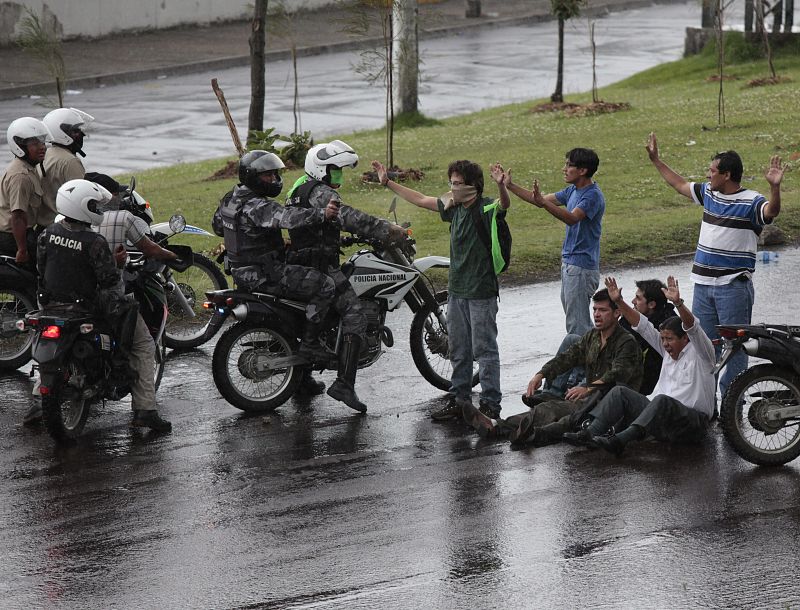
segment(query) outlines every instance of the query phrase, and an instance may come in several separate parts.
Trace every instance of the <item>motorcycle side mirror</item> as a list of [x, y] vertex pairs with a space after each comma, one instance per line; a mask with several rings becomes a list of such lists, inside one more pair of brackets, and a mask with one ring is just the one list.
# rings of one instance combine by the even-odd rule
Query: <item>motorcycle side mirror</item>
[[136, 182], [135, 176], [131, 176], [129, 189], [130, 191], [134, 191], [135, 190]]
[[179, 214], [174, 214], [169, 220], [169, 226], [171, 231], [175, 234], [183, 232], [185, 230], [186, 224], [185, 217]]
[[394, 215], [395, 224], [397, 224], [397, 217], [396, 213], [397, 201], [397, 196], [393, 197], [389, 207], [389, 213]]

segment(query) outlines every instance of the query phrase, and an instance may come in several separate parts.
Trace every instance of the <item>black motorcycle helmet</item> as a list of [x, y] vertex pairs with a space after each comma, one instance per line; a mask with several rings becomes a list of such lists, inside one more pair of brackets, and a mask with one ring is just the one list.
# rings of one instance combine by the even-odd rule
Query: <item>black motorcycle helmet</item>
[[[242, 185], [246, 186], [257, 194], [269, 197], [275, 197], [280, 194], [283, 184], [279, 170], [283, 169], [285, 165], [277, 155], [263, 150], [254, 150], [247, 153], [241, 157], [239, 164], [239, 180]], [[265, 183], [259, 179], [259, 175], [273, 170], [277, 176], [277, 180], [271, 183]]]

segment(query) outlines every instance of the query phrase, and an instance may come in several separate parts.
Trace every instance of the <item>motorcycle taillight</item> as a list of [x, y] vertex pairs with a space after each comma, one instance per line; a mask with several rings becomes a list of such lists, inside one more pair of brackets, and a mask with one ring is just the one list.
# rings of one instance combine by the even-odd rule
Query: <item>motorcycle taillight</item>
[[718, 328], [719, 335], [723, 338], [730, 339], [746, 336], [746, 332], [744, 329], [730, 328]]
[[60, 326], [53, 325], [49, 325], [42, 331], [41, 336], [45, 338], [52, 339], [56, 339], [60, 338], [61, 330]]

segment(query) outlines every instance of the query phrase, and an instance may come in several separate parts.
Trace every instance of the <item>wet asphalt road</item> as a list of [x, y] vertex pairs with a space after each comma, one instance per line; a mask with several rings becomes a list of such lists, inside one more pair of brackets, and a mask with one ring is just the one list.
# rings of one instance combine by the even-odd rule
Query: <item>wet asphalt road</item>
[[[209, 83], [217, 76], [240, 134], [245, 134], [250, 101], [250, 68], [238, 68], [86, 90], [68, 91], [64, 104], [82, 109], [95, 117], [86, 145], [86, 169], [114, 175], [234, 154], [229, 131]], [[482, 28], [465, 34], [420, 41], [422, 64], [419, 110], [428, 116], [441, 118], [551, 95], [555, 84], [557, 27], [551, 22], [510, 27]], [[385, 124], [383, 88], [368, 85], [352, 68], [360, 59], [357, 51], [298, 58], [301, 130], [310, 130], [317, 141], [335, 134], [378, 128]], [[682, 5], [661, 5], [614, 13], [596, 20], [597, 64], [598, 83], [601, 87], [663, 62], [680, 59], [683, 49], [685, 28], [700, 23], [700, 4], [691, 0]], [[264, 125], [284, 134], [293, 132], [293, 80], [290, 60], [268, 63]], [[586, 18], [573, 19], [566, 25], [564, 94], [591, 90], [591, 52]], [[18, 116], [42, 116], [54, 106], [52, 100], [21, 98], [0, 102], [0, 125], [7, 125]], [[0, 141], [5, 142], [5, 129], [1, 130]], [[465, 140], [465, 147], [474, 148], [474, 144]]]
[[[398, 343], [374, 366], [359, 373], [358, 392], [371, 409], [364, 418], [325, 396], [286, 405], [270, 416], [245, 417], [220, 398], [210, 378], [211, 345], [170, 358], [159, 396], [163, 411], [174, 423], [173, 435], [158, 437], [128, 431], [126, 403], [110, 403], [90, 418], [84, 438], [72, 449], [56, 449], [44, 430], [23, 428], [19, 423], [31, 385], [25, 374], [1, 377], [0, 478], [0, 596], [2, 608], [454, 608], [620, 607], [624, 608], [797, 607], [800, 603], [797, 546], [800, 524], [800, 463], [777, 469], [754, 468], [734, 455], [715, 428], [708, 446], [681, 449], [645, 442], [630, 450], [623, 460], [562, 445], [514, 452], [506, 444], [481, 441], [460, 423], [434, 424], [428, 418], [442, 396], [415, 373], [407, 347], [408, 313], [405, 309], [389, 319]], [[556, 282], [503, 290], [499, 320], [505, 410], [510, 414], [524, 409], [518, 398], [531, 374], [555, 351], [564, 330]], [[756, 320], [797, 321], [785, 305], [796, 284], [800, 250], [782, 251], [778, 263], [758, 264]], [[689, 298], [688, 260], [674, 260], [671, 264], [617, 273], [629, 298], [634, 279], [676, 273]]]

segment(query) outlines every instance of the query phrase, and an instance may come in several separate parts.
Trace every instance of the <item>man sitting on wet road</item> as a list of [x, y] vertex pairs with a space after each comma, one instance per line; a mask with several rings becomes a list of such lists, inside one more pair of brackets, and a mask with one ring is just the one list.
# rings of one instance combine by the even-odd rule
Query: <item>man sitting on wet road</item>
[[606, 289], [601, 289], [592, 296], [593, 306], [594, 327], [566, 351], [547, 362], [531, 379], [525, 396], [531, 396], [541, 385], [544, 378], [551, 379], [579, 365], [585, 365], [587, 383], [569, 389], [565, 396], [566, 400], [552, 400], [540, 403], [526, 413], [512, 416], [506, 420], [489, 418], [469, 403], [463, 404], [462, 417], [484, 438], [508, 438], [516, 445], [529, 444], [540, 446], [561, 442], [563, 433], [571, 431], [591, 405], [595, 403], [602, 392], [611, 386], [623, 384], [629, 386], [634, 392], [639, 388], [642, 376], [642, 358], [641, 351], [635, 338], [619, 325], [617, 307]]
[[[640, 333], [663, 357], [661, 373], [651, 400], [625, 387], [614, 387], [589, 414], [592, 420], [588, 427], [576, 433], [565, 433], [564, 440], [573, 444], [599, 446], [616, 455], [621, 455], [628, 442], [641, 440], [650, 434], [658, 440], [679, 444], [701, 442], [706, 436], [708, 424], [714, 408], [715, 379], [713, 373], [715, 362], [714, 346], [681, 298], [677, 279], [669, 276], [665, 296], [673, 303], [679, 315], [668, 319], [659, 326], [660, 334], [648, 319], [625, 303], [614, 278], [608, 277], [605, 281], [609, 294], [636, 332]], [[621, 431], [606, 436], [612, 426]]]

